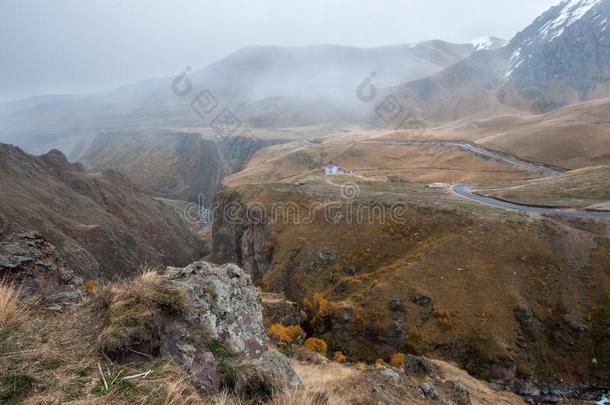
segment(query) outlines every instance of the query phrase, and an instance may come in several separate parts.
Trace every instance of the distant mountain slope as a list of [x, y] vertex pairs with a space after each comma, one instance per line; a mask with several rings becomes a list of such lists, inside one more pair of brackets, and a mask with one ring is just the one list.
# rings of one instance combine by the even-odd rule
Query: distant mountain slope
[[504, 103], [524, 107], [535, 112], [544, 112], [576, 102], [610, 95], [610, 0], [568, 0], [544, 13], [529, 26], [513, 38], [509, 45], [511, 51], [505, 76], [506, 82], [501, 96]]
[[497, 37], [491, 36], [484, 36], [475, 39], [469, 43], [474, 47], [474, 51], [487, 50], [494, 50], [502, 47], [506, 45], [508, 41]]
[[333, 45], [316, 45], [300, 47], [254, 46], [244, 48], [205, 68], [188, 74], [193, 90], [188, 96], [180, 97], [172, 92], [173, 77], [157, 78], [127, 85], [109, 92], [53, 102], [16, 102], [5, 105], [7, 113], [0, 120], [0, 141], [14, 144], [39, 154], [55, 146], [69, 154], [79, 148], [86, 148], [91, 136], [103, 130], [122, 130], [130, 128], [204, 127], [210, 125], [191, 109], [190, 103], [203, 89], [209, 89], [220, 105], [229, 104], [242, 121], [248, 121], [254, 126], [268, 125], [297, 126], [336, 121], [354, 105], [363, 104], [356, 98], [356, 89], [372, 72], [376, 72], [376, 86], [390, 86], [431, 75], [471, 54], [474, 50], [473, 44], [454, 44], [437, 40], [419, 43], [369, 48], [361, 48]]
[[608, 29], [610, 18], [610, 0], [567, 0], [543, 14], [516, 36], [504, 47], [489, 51], [480, 51], [428, 78], [410, 82], [402, 86], [387, 89], [386, 93], [396, 95], [402, 103], [421, 113], [424, 118], [436, 122], [446, 122], [469, 116], [481, 117], [518, 110], [537, 113], [550, 111], [573, 103], [610, 96], [610, 33]]
[[293, 48], [274, 46], [251, 46], [238, 51], [192, 75], [193, 82], [209, 88], [230, 100], [256, 100], [281, 96], [304, 96], [329, 98], [340, 97], [354, 97], [355, 89], [371, 72], [375, 72], [382, 85], [394, 85], [433, 74], [467, 56], [472, 52], [472, 47], [467, 44], [453, 44], [438, 40], [419, 43], [369, 48], [362, 48], [333, 45], [315, 45]]
[[69, 266], [81, 277], [97, 279], [133, 274], [142, 263], [161, 264], [188, 263], [206, 254], [206, 247], [203, 241], [197, 237], [186, 222], [175, 213], [174, 209], [142, 193], [121, 174], [111, 170], [95, 175], [89, 175], [84, 172], [82, 166], [69, 163], [61, 152], [53, 150], [42, 156], [29, 155], [16, 147], [0, 144], [0, 234], [33, 230], [40, 232], [44, 238], [55, 245]]

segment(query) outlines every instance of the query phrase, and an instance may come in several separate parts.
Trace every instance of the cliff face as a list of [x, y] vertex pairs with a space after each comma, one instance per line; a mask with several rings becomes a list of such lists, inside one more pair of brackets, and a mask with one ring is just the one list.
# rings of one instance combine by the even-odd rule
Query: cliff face
[[110, 168], [120, 171], [143, 190], [159, 197], [182, 200], [196, 201], [202, 194], [206, 203], [210, 203], [225, 177], [238, 171], [251, 155], [259, 149], [272, 143], [248, 137], [228, 137], [217, 139], [209, 139], [195, 133], [174, 133], [163, 131], [154, 131], [150, 133], [141, 132], [106, 134], [97, 137], [87, 151], [80, 159], [88, 169], [99, 171]]
[[80, 164], [71, 164], [58, 150], [39, 157], [30, 155], [15, 147], [0, 144], [0, 216], [0, 235], [35, 230], [55, 246], [68, 265], [82, 278], [107, 279], [132, 273], [143, 263], [156, 264], [187, 263], [207, 253], [205, 244], [172, 208], [145, 194], [120, 173], [109, 169], [95, 175], [86, 174]]
[[212, 232], [213, 236], [212, 249], [215, 257], [238, 264], [251, 274], [255, 282], [260, 283], [265, 272], [270, 266], [273, 254], [273, 234], [267, 225], [265, 216], [259, 216], [255, 209], [249, 209], [239, 193], [232, 191], [221, 191], [216, 196], [214, 202], [213, 227]]

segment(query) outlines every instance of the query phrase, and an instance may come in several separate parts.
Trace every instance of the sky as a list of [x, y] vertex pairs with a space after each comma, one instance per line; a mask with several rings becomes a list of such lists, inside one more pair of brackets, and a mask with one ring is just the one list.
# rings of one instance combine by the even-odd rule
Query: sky
[[149, 78], [175, 75], [188, 66], [199, 69], [247, 45], [274, 45], [295, 46], [326, 43], [366, 47], [438, 39], [463, 43], [484, 35], [493, 35], [508, 39], [524, 28], [540, 14], [561, 0], [239, 0], [0, 0], [0, 102], [41, 94], [63, 94], [93, 92], [111, 89], [121, 85]]

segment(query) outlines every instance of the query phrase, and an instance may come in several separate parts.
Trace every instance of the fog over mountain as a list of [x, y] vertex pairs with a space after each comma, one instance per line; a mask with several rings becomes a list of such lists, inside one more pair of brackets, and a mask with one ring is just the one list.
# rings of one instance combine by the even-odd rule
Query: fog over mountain
[[456, 43], [466, 43], [481, 36], [490, 35], [508, 39], [558, 0], [529, 0], [505, 1], [460, 0], [410, 1], [390, 0], [379, 3], [360, 0], [316, 1], [311, 2], [274, 0], [221, 2], [184, 0], [170, 2], [138, 0], [87, 1], [67, 0], [52, 2], [40, 0], [7, 0], [0, 3], [0, 102], [42, 94], [67, 94], [106, 90], [146, 78], [165, 76], [180, 72], [187, 65], [199, 69], [247, 45], [300, 46], [325, 43], [367, 47], [439, 39]]

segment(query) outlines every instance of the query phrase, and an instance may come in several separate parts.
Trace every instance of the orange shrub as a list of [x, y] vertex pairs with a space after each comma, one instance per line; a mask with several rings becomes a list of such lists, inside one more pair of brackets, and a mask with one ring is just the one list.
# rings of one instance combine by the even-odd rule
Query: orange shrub
[[449, 316], [450, 316], [448, 311], [444, 310], [434, 310], [433, 315], [445, 329], [451, 328], [452, 324], [450, 319]]
[[84, 282], [84, 286], [87, 291], [92, 292], [97, 290], [98, 288], [98, 287], [97, 283], [93, 280], [87, 280]]
[[328, 348], [327, 344], [324, 340], [313, 337], [309, 337], [304, 343], [303, 346], [309, 350], [317, 352], [322, 354], [326, 354]]
[[285, 326], [277, 323], [270, 326], [268, 330], [268, 335], [272, 338], [276, 338], [285, 343], [291, 344], [293, 343], [302, 341], [306, 337], [306, 333], [298, 326]]
[[340, 363], [344, 363], [347, 359], [345, 355], [340, 351], [336, 351], [334, 354], [335, 361], [339, 362]]
[[390, 363], [393, 367], [399, 368], [403, 368], [405, 364], [405, 355], [402, 353], [399, 352], [392, 354], [391, 358]]

